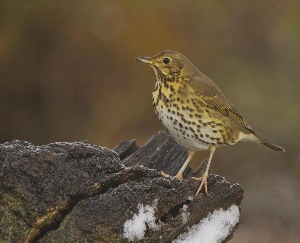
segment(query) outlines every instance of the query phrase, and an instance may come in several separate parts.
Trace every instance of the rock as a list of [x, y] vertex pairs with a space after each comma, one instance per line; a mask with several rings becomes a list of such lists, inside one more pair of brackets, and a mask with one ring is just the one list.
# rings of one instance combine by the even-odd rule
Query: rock
[[[172, 177], [166, 178], [159, 173], [160, 169], [171, 175], [175, 175], [186, 157], [186, 151], [178, 145], [170, 136], [163, 132], [154, 135], [143, 147], [138, 147], [134, 140], [122, 142], [113, 150], [83, 142], [76, 142], [72, 143], [60, 142], [39, 146], [17, 140], [0, 144], [0, 242], [72, 242], [76, 241], [91, 242], [128, 242], [124, 234], [124, 224], [138, 214], [141, 206], [150, 206], [154, 211], [156, 229], [147, 228], [141, 242], [170, 242], [189, 227], [197, 223], [215, 209], [223, 208], [227, 209], [233, 204], [240, 205], [243, 195], [243, 190], [239, 184], [231, 185], [218, 175], [210, 175], [208, 181], [209, 195], [200, 194], [197, 198], [193, 198], [199, 184], [195, 181], [187, 180], [180, 181]], [[182, 222], [183, 205], [187, 205], [187, 211], [190, 216]]]

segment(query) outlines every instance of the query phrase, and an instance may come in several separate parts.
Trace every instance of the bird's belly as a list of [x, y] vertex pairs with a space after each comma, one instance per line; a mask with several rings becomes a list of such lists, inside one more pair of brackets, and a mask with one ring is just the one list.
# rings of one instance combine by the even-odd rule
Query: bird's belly
[[[157, 106], [155, 109], [160, 121], [176, 141], [183, 146], [189, 149], [198, 151], [210, 149], [208, 148], [213, 145], [216, 146], [224, 145], [223, 140], [221, 134], [214, 133], [215, 130], [212, 126], [208, 125], [204, 122], [199, 122], [199, 119], [195, 119], [193, 112], [187, 110], [183, 111], [179, 111], [173, 107]], [[208, 115], [204, 113], [200, 116], [205, 120]]]

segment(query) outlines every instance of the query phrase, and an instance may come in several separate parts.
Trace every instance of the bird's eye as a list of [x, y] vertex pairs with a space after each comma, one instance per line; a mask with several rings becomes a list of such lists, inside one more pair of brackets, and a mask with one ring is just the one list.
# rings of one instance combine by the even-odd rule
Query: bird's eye
[[170, 63], [171, 59], [170, 61], [170, 58], [167, 57], [163, 59], [163, 62], [166, 64]]

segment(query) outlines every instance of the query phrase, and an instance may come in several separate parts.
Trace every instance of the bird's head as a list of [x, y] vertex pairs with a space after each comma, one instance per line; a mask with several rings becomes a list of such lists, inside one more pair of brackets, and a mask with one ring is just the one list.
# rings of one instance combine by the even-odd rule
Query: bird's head
[[137, 60], [144, 63], [148, 64], [154, 69], [156, 76], [158, 80], [163, 82], [166, 81], [179, 81], [179, 77], [183, 77], [188, 75], [192, 73], [193, 69], [195, 68], [186, 57], [182, 54], [178, 52], [174, 51], [167, 50], [162, 52], [161, 52], [151, 57], [137, 57]]

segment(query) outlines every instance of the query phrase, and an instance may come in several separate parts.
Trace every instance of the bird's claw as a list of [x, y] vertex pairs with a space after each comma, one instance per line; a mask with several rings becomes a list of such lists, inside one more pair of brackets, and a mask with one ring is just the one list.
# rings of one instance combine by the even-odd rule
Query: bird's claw
[[204, 173], [200, 178], [194, 177], [191, 178], [191, 179], [199, 181], [201, 181], [201, 182], [195, 195], [196, 196], [198, 195], [203, 187], [204, 186], [206, 196], [208, 193], [207, 183], [208, 173]]
[[164, 177], [168, 177], [166, 178], [172, 177], [166, 173], [162, 171], [159, 173]]

